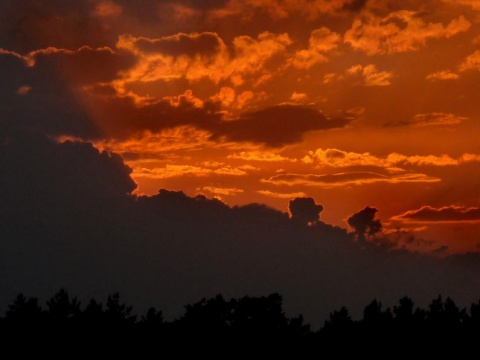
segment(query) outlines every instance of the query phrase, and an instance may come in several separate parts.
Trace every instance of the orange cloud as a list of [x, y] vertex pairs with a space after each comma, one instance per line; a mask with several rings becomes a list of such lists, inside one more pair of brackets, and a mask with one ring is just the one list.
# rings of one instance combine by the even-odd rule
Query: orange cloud
[[434, 112], [436, 113], [431, 113], [419, 114], [415, 115], [413, 119], [409, 120], [405, 120], [397, 122], [387, 123], [386, 126], [412, 126], [416, 127], [439, 126], [451, 126], [459, 124], [463, 121], [467, 120], [467, 118], [448, 113]]
[[297, 51], [289, 63], [294, 67], [298, 69], [308, 69], [316, 64], [328, 62], [327, 54], [338, 48], [341, 39], [340, 35], [323, 26], [322, 28], [314, 30], [311, 34], [309, 40], [309, 45], [308, 49], [301, 50]]
[[249, 36], [238, 36], [233, 39], [233, 57], [230, 53], [222, 39], [215, 33], [205, 32], [188, 34], [182, 33], [156, 39], [126, 35], [120, 36], [117, 47], [131, 51], [139, 57], [139, 65], [124, 74], [124, 82], [148, 82], [184, 78], [191, 81], [207, 78], [216, 83], [229, 78], [234, 86], [238, 86], [244, 83], [246, 77], [263, 72], [268, 73], [265, 67], [268, 61], [278, 54], [282, 54], [291, 43], [288, 34], [275, 34], [268, 32], [263, 32], [255, 39]]
[[307, 94], [303, 93], [298, 93], [294, 91], [290, 97], [290, 100], [294, 102], [300, 102], [306, 99], [307, 98]]
[[274, 192], [267, 190], [260, 190], [256, 192], [258, 193], [265, 196], [277, 198], [286, 199], [293, 199], [299, 197], [307, 197], [307, 194], [303, 192], [286, 193], [282, 193]]
[[189, 103], [193, 105], [194, 107], [198, 108], [202, 108], [204, 107], [204, 103], [201, 99], [196, 97], [193, 95], [193, 91], [189, 89], [190, 90], [187, 90], [182, 94], [175, 96], [166, 96], [161, 99], [166, 100], [172, 105], [172, 106], [177, 107], [181, 106], [182, 104]]
[[354, 49], [362, 51], [369, 55], [382, 54], [390, 54], [409, 51], [415, 51], [425, 46], [427, 40], [432, 39], [449, 38], [455, 35], [466, 31], [471, 27], [471, 23], [462, 16], [454, 19], [446, 26], [441, 23], [427, 23], [421, 18], [419, 13], [412, 11], [403, 10], [393, 12], [385, 17], [378, 17], [370, 13], [364, 14], [362, 18], [355, 20], [351, 28], [344, 34], [344, 42], [350, 44]]
[[[219, 92], [210, 98], [211, 102], [219, 102], [224, 109], [237, 110], [241, 110], [245, 108], [248, 104], [255, 100], [255, 93], [251, 91], [247, 90], [237, 94], [234, 88], [226, 86], [220, 88]], [[262, 98], [261, 94], [257, 94], [258, 98]]]
[[211, 186], [206, 186], [201, 189], [215, 195], [226, 196], [234, 196], [244, 192], [244, 190], [236, 188], [223, 188]]
[[25, 95], [29, 93], [31, 91], [32, 87], [27, 85], [22, 85], [22, 87], [21, 85], [17, 91], [17, 94], [21, 95]]
[[96, 5], [93, 11], [93, 15], [95, 16], [102, 17], [114, 17], [119, 16], [122, 14], [123, 8], [112, 0], [100, 0]]
[[7, 50], [2, 48], [0, 48], [0, 55], [9, 55], [21, 60], [25, 62], [25, 65], [32, 66], [33, 66], [32, 60], [27, 57], [25, 57], [14, 51]]
[[287, 46], [291, 45], [292, 41], [287, 33], [277, 35], [269, 32], [264, 32], [258, 35], [258, 41], [248, 36], [240, 36], [235, 38], [233, 42], [235, 51], [235, 58], [230, 65], [231, 69], [231, 73], [244, 77], [246, 75], [256, 74], [265, 69], [266, 63], [273, 57], [286, 51]]
[[479, 4], [478, 0], [443, 0], [444, 2], [461, 5], [468, 6], [475, 10], [476, 10], [480, 11], [480, 2]]
[[188, 34], [181, 33], [156, 39], [126, 35], [121, 35], [117, 43], [117, 48], [131, 51], [138, 57], [139, 61], [137, 66], [124, 74], [123, 80], [129, 82], [149, 82], [161, 80], [167, 81], [172, 79], [185, 78], [189, 80], [197, 80], [203, 78], [208, 78], [217, 84], [225, 75], [224, 70], [229, 62], [229, 57], [227, 48], [223, 41], [216, 33], [205, 32]]
[[443, 70], [445, 71], [440, 71], [429, 74], [426, 78], [428, 80], [455, 80], [459, 78], [459, 75], [455, 73], [448, 70]]
[[246, 171], [231, 166], [227, 166], [216, 168], [211, 168], [192, 165], [176, 164], [167, 164], [163, 167], [159, 167], [149, 168], [133, 165], [132, 177], [135, 178], [162, 179], [184, 176], [204, 177], [215, 174], [219, 175], [240, 176], [246, 175]]
[[278, 154], [266, 151], [242, 151], [242, 152], [231, 154], [226, 158], [233, 159], [239, 159], [249, 161], [272, 162], [282, 162], [286, 161], [291, 162], [296, 162], [296, 159], [292, 159], [282, 156]]
[[336, 149], [324, 149], [319, 148], [313, 152], [312, 151], [302, 159], [303, 162], [308, 164], [325, 165], [335, 167], [364, 166], [384, 166], [386, 162], [384, 160], [374, 156], [369, 153], [363, 153], [363, 154], [351, 152], [347, 152]]
[[422, 166], [456, 166], [468, 162], [480, 161], [480, 155], [472, 154], [465, 154], [460, 157], [455, 159], [445, 154], [439, 156], [431, 155], [416, 155], [408, 156], [397, 153], [391, 153], [385, 157], [377, 157], [367, 152], [363, 153], [348, 152], [336, 149], [322, 149], [320, 148], [314, 151], [310, 151], [301, 161], [307, 164], [313, 164], [317, 166], [341, 167], [368, 166], [373, 166], [390, 169], [391, 170], [399, 166], [407, 165]]
[[322, 187], [328, 188], [339, 187], [350, 185], [359, 185], [376, 183], [380, 182], [395, 183], [430, 183], [442, 181], [441, 179], [423, 174], [416, 173], [392, 174], [383, 174], [371, 172], [347, 172], [345, 173], [340, 173], [319, 175], [315, 174], [292, 174], [294, 173], [279, 174], [266, 179], [262, 179], [261, 182], [276, 185], [297, 186], [295, 185]]
[[389, 80], [393, 77], [393, 73], [385, 71], [378, 71], [375, 65], [371, 64], [369, 65], [363, 66], [359, 64], [347, 69], [346, 74], [353, 77], [359, 78], [360, 84], [367, 86], [387, 86], [391, 84]]
[[104, 139], [94, 141], [95, 147], [102, 150], [112, 151], [120, 154], [128, 160], [142, 158], [153, 158], [157, 159], [169, 153], [185, 150], [196, 150], [215, 145], [210, 140], [211, 134], [203, 130], [199, 130], [192, 126], [185, 125], [172, 128], [164, 129], [158, 132], [145, 131], [138, 135], [124, 140], [118, 139]]
[[390, 219], [410, 223], [445, 223], [468, 222], [480, 222], [480, 208], [476, 207], [452, 206], [447, 206], [439, 208], [428, 206], [422, 206], [420, 209], [407, 211], [399, 215], [393, 217]]
[[480, 50], [476, 50], [475, 52], [466, 58], [462, 64], [460, 64], [459, 69], [462, 72], [469, 70], [479, 70], [480, 72]]
[[465, 153], [467, 154], [463, 154], [460, 159], [461, 159], [461, 162], [467, 162], [465, 163], [472, 162], [480, 162], [480, 154], [473, 154]]
[[453, 166], [461, 164], [461, 160], [456, 160], [445, 154], [440, 156], [429, 155], [425, 156], [406, 156], [395, 153], [391, 153], [387, 158], [387, 162], [394, 164], [407, 164], [419, 166]]

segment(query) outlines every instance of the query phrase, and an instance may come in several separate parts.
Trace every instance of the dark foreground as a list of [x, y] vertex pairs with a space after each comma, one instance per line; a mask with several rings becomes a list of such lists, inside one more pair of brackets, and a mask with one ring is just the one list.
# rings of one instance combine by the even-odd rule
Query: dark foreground
[[170, 322], [164, 321], [161, 311], [151, 307], [143, 316], [134, 315], [131, 307], [122, 302], [118, 293], [110, 295], [104, 304], [93, 299], [84, 307], [66, 291], [62, 289], [47, 301], [44, 310], [36, 298], [18, 295], [9, 306], [0, 323], [4, 350], [14, 346], [18, 355], [34, 350], [40, 352], [46, 351], [53, 356], [75, 354], [83, 354], [94, 349], [116, 354], [133, 352], [138, 355], [147, 351], [167, 354], [207, 354], [229, 358], [239, 355], [267, 354], [313, 355], [330, 354], [366, 354], [390, 357], [398, 355], [419, 354], [440, 355], [454, 351], [457, 357], [463, 352], [475, 349], [480, 333], [480, 301], [471, 305], [469, 309], [459, 309], [451, 298], [444, 299], [440, 296], [433, 300], [427, 309], [415, 308], [413, 301], [407, 297], [401, 298], [393, 308], [383, 309], [380, 301], [374, 300], [365, 307], [362, 320], [353, 320], [345, 306], [331, 313], [321, 328], [316, 330], [304, 322], [302, 316], [286, 317], [282, 307], [282, 298], [278, 293], [263, 297], [248, 297], [226, 300], [220, 295], [185, 306], [185, 312], [181, 317]]

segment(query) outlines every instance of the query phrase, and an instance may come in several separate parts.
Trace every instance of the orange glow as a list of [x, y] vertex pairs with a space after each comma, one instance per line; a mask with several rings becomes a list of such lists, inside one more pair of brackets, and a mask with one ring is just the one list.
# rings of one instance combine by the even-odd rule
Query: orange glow
[[[470, 0], [391, 1], [387, 0], [232, 0], [220, 2], [145, 2], [143, 8], [118, 0], [87, 1], [84, 33], [73, 27], [71, 15], [53, 16], [44, 21], [27, 15], [18, 36], [0, 49], [0, 57], [19, 67], [8, 90], [14, 102], [31, 101], [39, 109], [47, 103], [56, 109], [66, 109], [61, 115], [73, 122], [72, 129], [62, 125], [50, 135], [61, 141], [70, 140], [91, 142], [98, 149], [119, 153], [130, 168], [140, 194], [156, 194], [160, 188], [182, 190], [190, 196], [200, 193], [221, 198], [230, 205], [264, 203], [286, 212], [290, 198], [311, 196], [325, 207], [321, 219], [346, 228], [347, 216], [368, 205], [378, 207], [385, 237], [404, 239], [398, 228], [420, 240], [414, 249], [427, 249], [426, 243], [449, 246], [447, 252], [478, 251], [475, 235], [480, 231], [480, 221], [475, 217], [480, 206], [478, 175], [480, 171], [480, 95], [477, 88], [480, 80], [480, 1]], [[453, 230], [462, 227], [462, 244], [453, 244]], [[56, 13], [49, 6], [41, 16]]]

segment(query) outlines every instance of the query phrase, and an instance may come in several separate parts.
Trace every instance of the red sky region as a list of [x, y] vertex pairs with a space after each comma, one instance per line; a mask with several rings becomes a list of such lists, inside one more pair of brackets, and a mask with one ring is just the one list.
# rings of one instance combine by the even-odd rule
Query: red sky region
[[2, 3], [0, 57], [16, 68], [9, 80], [12, 101], [26, 111], [36, 112], [46, 103], [67, 114], [75, 112], [83, 118], [61, 126], [47, 122], [41, 125], [60, 141], [66, 138], [92, 142], [96, 147], [120, 153], [133, 171], [139, 194], [156, 194], [160, 188], [182, 190], [191, 197], [199, 192], [232, 205], [259, 202], [287, 212], [288, 200], [301, 196], [312, 197], [325, 207], [320, 219], [346, 228], [348, 216], [368, 205], [376, 207], [386, 238], [410, 249], [446, 253], [477, 251], [480, 243], [480, 145], [479, 140], [480, 4], [474, 0], [389, 1], [385, 0], [291, 0], [146, 1], [142, 3], [116, 0], [81, 1], [60, 8], [55, 0], [47, 3], [6, 1]]

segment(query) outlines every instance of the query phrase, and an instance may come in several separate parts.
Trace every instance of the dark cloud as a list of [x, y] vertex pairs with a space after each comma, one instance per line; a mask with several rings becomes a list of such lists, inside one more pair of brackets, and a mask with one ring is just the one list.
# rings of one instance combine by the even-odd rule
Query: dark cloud
[[452, 126], [457, 125], [468, 118], [459, 116], [454, 114], [444, 113], [425, 113], [416, 115], [411, 119], [407, 119], [396, 121], [387, 122], [384, 126], [387, 127], [411, 126], [418, 127], [443, 126]]
[[163, 100], [141, 106], [137, 106], [134, 98], [128, 96], [122, 97], [116, 96], [114, 97], [99, 97], [94, 100], [94, 115], [101, 123], [104, 136], [122, 138], [127, 138], [137, 133], [141, 133], [146, 130], [157, 132], [163, 129], [176, 127], [183, 125], [192, 125], [200, 129], [212, 130], [218, 127], [221, 121], [221, 115], [217, 106], [211, 103], [207, 103], [202, 107], [197, 107], [185, 97], [180, 97], [178, 104], [174, 105], [168, 100]]
[[108, 47], [94, 48], [84, 46], [78, 49], [70, 50], [50, 48], [34, 51], [27, 56], [34, 61], [34, 67], [33, 72], [43, 75], [45, 82], [44, 86], [48, 87], [47, 74], [50, 78], [56, 75], [65, 77], [74, 83], [80, 85], [101, 82], [109, 82], [119, 77], [119, 71], [125, 70], [131, 67], [136, 63], [136, 59], [131, 53], [123, 51], [115, 51]]
[[63, 0], [40, 1], [32, 0], [5, 0], [0, 3], [0, 47], [24, 53], [52, 46], [57, 48], [76, 49], [86, 45], [98, 47], [115, 44], [118, 35], [109, 32], [98, 19], [91, 16], [96, 2], [84, 0], [75, 1]]
[[298, 106], [277, 106], [242, 115], [236, 120], [224, 120], [218, 103], [206, 102], [200, 107], [196, 105], [185, 96], [180, 96], [178, 103], [174, 104], [169, 100], [162, 100], [141, 106], [137, 105], [132, 97], [127, 96], [123, 97], [99, 97], [95, 102], [95, 109], [96, 117], [102, 119], [106, 136], [127, 137], [134, 133], [149, 130], [153, 132], [182, 125], [191, 125], [199, 129], [210, 131], [213, 140], [227, 139], [225, 140], [262, 143], [273, 147], [300, 142], [304, 134], [309, 131], [335, 128], [345, 126], [349, 121], [345, 119], [336, 119], [330, 120], [318, 111]]
[[318, 111], [313, 109], [300, 106], [288, 105], [280, 105], [253, 112], [242, 114], [238, 120], [224, 122], [216, 134], [218, 136], [225, 136], [229, 139], [235, 141], [248, 141], [264, 143], [271, 146], [280, 146], [301, 141], [304, 134], [309, 131], [321, 130], [345, 127], [350, 120], [344, 119], [327, 119], [325, 115]]
[[232, 208], [220, 201], [202, 196], [190, 197], [181, 192], [162, 190], [155, 196], [137, 197], [130, 195], [135, 186], [129, 176], [130, 170], [117, 155], [97, 151], [90, 144], [68, 142], [60, 144], [34, 134], [11, 134], [1, 138], [0, 167], [8, 170], [0, 180], [0, 264], [2, 269], [0, 303], [2, 309], [19, 291], [44, 297], [63, 287], [67, 287], [85, 301], [91, 296], [101, 298], [116, 290], [140, 312], [152, 305], [160, 307], [168, 318], [179, 315], [184, 304], [220, 293], [226, 296], [260, 295], [276, 291], [284, 295], [286, 311], [291, 314], [303, 313], [308, 321], [318, 322], [341, 303], [347, 306], [358, 317], [366, 303], [376, 296], [389, 305], [405, 294], [413, 297], [421, 304], [439, 293], [447, 293], [461, 303], [470, 301], [474, 295], [472, 277], [461, 276], [466, 270], [459, 271], [457, 266], [428, 257], [366, 244], [361, 248], [345, 230], [320, 222], [308, 227], [289, 218], [288, 214], [257, 204]]
[[11, 132], [0, 137], [0, 166], [6, 170], [0, 179], [0, 196], [3, 212], [9, 208], [14, 209], [47, 206], [61, 202], [65, 205], [86, 202], [98, 201], [105, 199], [123, 197], [130, 193], [137, 187], [130, 175], [132, 170], [123, 163], [123, 159], [118, 154], [100, 152], [88, 143], [68, 142], [58, 143], [33, 133], [25, 132]]
[[392, 220], [397, 220], [407, 222], [429, 223], [442, 222], [463, 222], [480, 221], [480, 208], [476, 207], [448, 206], [437, 208], [429, 206], [424, 206], [419, 209], [406, 211], [402, 214], [392, 217]]
[[[77, 96], [68, 80], [57, 72], [45, 67], [39, 68], [27, 66], [24, 60], [20, 57], [5, 53], [0, 55], [0, 73], [2, 80], [0, 91], [2, 98], [0, 102], [0, 129], [5, 132], [10, 129], [29, 129], [51, 135], [71, 134], [79, 136], [87, 136], [98, 135], [98, 129], [79, 102]], [[24, 87], [29, 90], [23, 93], [18, 90]]]
[[298, 197], [293, 200], [289, 201], [289, 210], [293, 220], [299, 221], [306, 224], [313, 224], [319, 221], [321, 211], [323, 211], [323, 206], [316, 203], [313, 198], [303, 197]]
[[343, 10], [355, 12], [358, 12], [362, 10], [366, 5], [368, 1], [369, 0], [351, 0], [351, 1], [344, 4]]
[[[74, 51], [51, 48], [37, 51], [29, 55], [28, 61], [19, 55], [8, 53], [0, 53], [0, 60], [4, 65], [2, 72], [5, 76], [5, 85], [1, 88], [6, 94], [2, 101], [3, 111], [3, 121], [37, 129], [51, 135], [60, 135], [65, 134], [90, 138], [97, 138], [101, 136], [125, 138], [147, 130], [154, 132], [183, 125], [191, 125], [199, 129], [210, 131], [213, 139], [262, 143], [271, 146], [280, 146], [301, 141], [305, 132], [343, 127], [350, 121], [346, 119], [328, 119], [321, 113], [316, 110], [304, 107], [290, 105], [276, 106], [240, 115], [236, 120], [223, 121], [219, 103], [207, 102], [200, 106], [186, 96], [179, 96], [174, 104], [171, 99], [149, 101], [139, 104], [134, 97], [117, 95], [112, 86], [95, 84], [114, 80], [119, 72], [133, 65], [134, 61], [130, 53], [123, 52], [117, 53], [108, 48], [93, 49], [88, 47], [83, 47]], [[22, 86], [28, 86], [28, 92], [21, 97], [18, 92]], [[87, 92], [79, 87], [84, 85], [92, 85]], [[27, 66], [27, 61], [34, 62], [34, 66]]]
[[381, 230], [382, 226], [379, 220], [375, 219], [375, 214], [379, 211], [375, 208], [367, 207], [349, 217], [347, 220], [348, 224], [355, 229], [356, 235], [359, 240], [365, 240], [365, 236], [366, 232], [370, 237], [374, 235]]
[[175, 56], [186, 55], [192, 57], [200, 55], [215, 55], [218, 51], [220, 47], [225, 46], [223, 42], [216, 33], [204, 32], [200, 34], [186, 34], [182, 33], [175, 35], [166, 37], [159, 39], [137, 38], [134, 39], [133, 44], [136, 48], [145, 53], [160, 53]]

